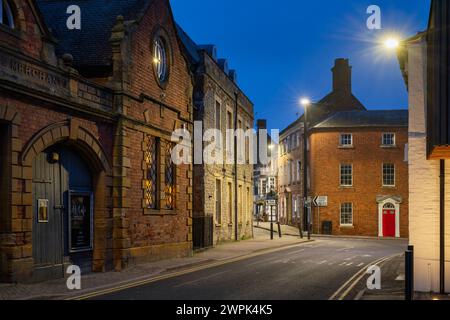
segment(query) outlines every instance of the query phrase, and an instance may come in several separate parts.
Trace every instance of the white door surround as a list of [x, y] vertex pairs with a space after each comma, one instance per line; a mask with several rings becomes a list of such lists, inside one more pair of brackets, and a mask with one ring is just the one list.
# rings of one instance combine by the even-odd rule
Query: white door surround
[[396, 226], [395, 237], [398, 238], [402, 237], [401, 236], [400, 231], [400, 206], [402, 202], [402, 198], [397, 196], [379, 196], [378, 198], [377, 196], [378, 210], [378, 225], [379, 231], [378, 233], [379, 237], [383, 237], [383, 210], [386, 205], [391, 204], [395, 206]]

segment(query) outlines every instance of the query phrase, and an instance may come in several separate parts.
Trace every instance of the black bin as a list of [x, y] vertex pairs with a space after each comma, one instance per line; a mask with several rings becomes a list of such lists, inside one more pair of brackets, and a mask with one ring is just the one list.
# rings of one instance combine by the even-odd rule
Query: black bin
[[323, 221], [322, 226], [322, 234], [327, 235], [332, 235], [332, 221]]

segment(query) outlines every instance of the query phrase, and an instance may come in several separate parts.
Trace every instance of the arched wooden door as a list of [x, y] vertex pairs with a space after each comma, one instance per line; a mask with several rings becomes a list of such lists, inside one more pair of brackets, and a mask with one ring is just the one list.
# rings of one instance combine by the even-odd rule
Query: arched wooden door
[[64, 277], [65, 268], [70, 264], [79, 265], [83, 271], [90, 271], [92, 260], [93, 214], [92, 174], [88, 166], [76, 151], [66, 146], [56, 146], [48, 149], [36, 156], [33, 165], [33, 257], [35, 262], [34, 273], [34, 280], [39, 281]]

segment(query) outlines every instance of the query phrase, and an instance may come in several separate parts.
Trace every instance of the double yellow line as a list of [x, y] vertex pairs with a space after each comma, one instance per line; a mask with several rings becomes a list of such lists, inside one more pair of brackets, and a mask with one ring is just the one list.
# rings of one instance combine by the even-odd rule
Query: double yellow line
[[114, 293], [133, 288], [137, 287], [180, 276], [211, 268], [217, 267], [236, 262], [263, 255], [279, 251], [286, 250], [300, 246], [309, 243], [308, 241], [302, 243], [266, 250], [264, 250], [250, 254], [229, 259], [222, 261], [216, 262], [179, 271], [170, 273], [165, 275], [158, 276], [143, 280], [137, 281], [107, 289], [97, 291], [73, 297], [66, 298], [65, 300], [85, 300], [109, 294]]
[[370, 263], [366, 265], [354, 275], [337, 290], [328, 300], [338, 300], [343, 301], [348, 295], [361, 280], [365, 275], [366, 277], [367, 267], [372, 266], [379, 265], [395, 257], [399, 256], [398, 254], [392, 256], [381, 258]]

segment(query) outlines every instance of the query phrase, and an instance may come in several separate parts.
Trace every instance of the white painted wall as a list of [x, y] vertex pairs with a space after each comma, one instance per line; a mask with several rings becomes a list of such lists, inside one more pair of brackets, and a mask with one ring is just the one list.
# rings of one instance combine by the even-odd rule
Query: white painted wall
[[[426, 84], [426, 42], [422, 39], [408, 45], [408, 61], [407, 68], [409, 80], [409, 149], [408, 153], [409, 161], [409, 210], [410, 242], [415, 248], [415, 290], [423, 292], [439, 292], [439, 251], [440, 247], [439, 230], [439, 160], [426, 160], [426, 96], [425, 92]], [[446, 248], [447, 252], [446, 273], [446, 281], [447, 291], [450, 291], [450, 161], [448, 159], [446, 169], [446, 186], [447, 190], [446, 205]]]

